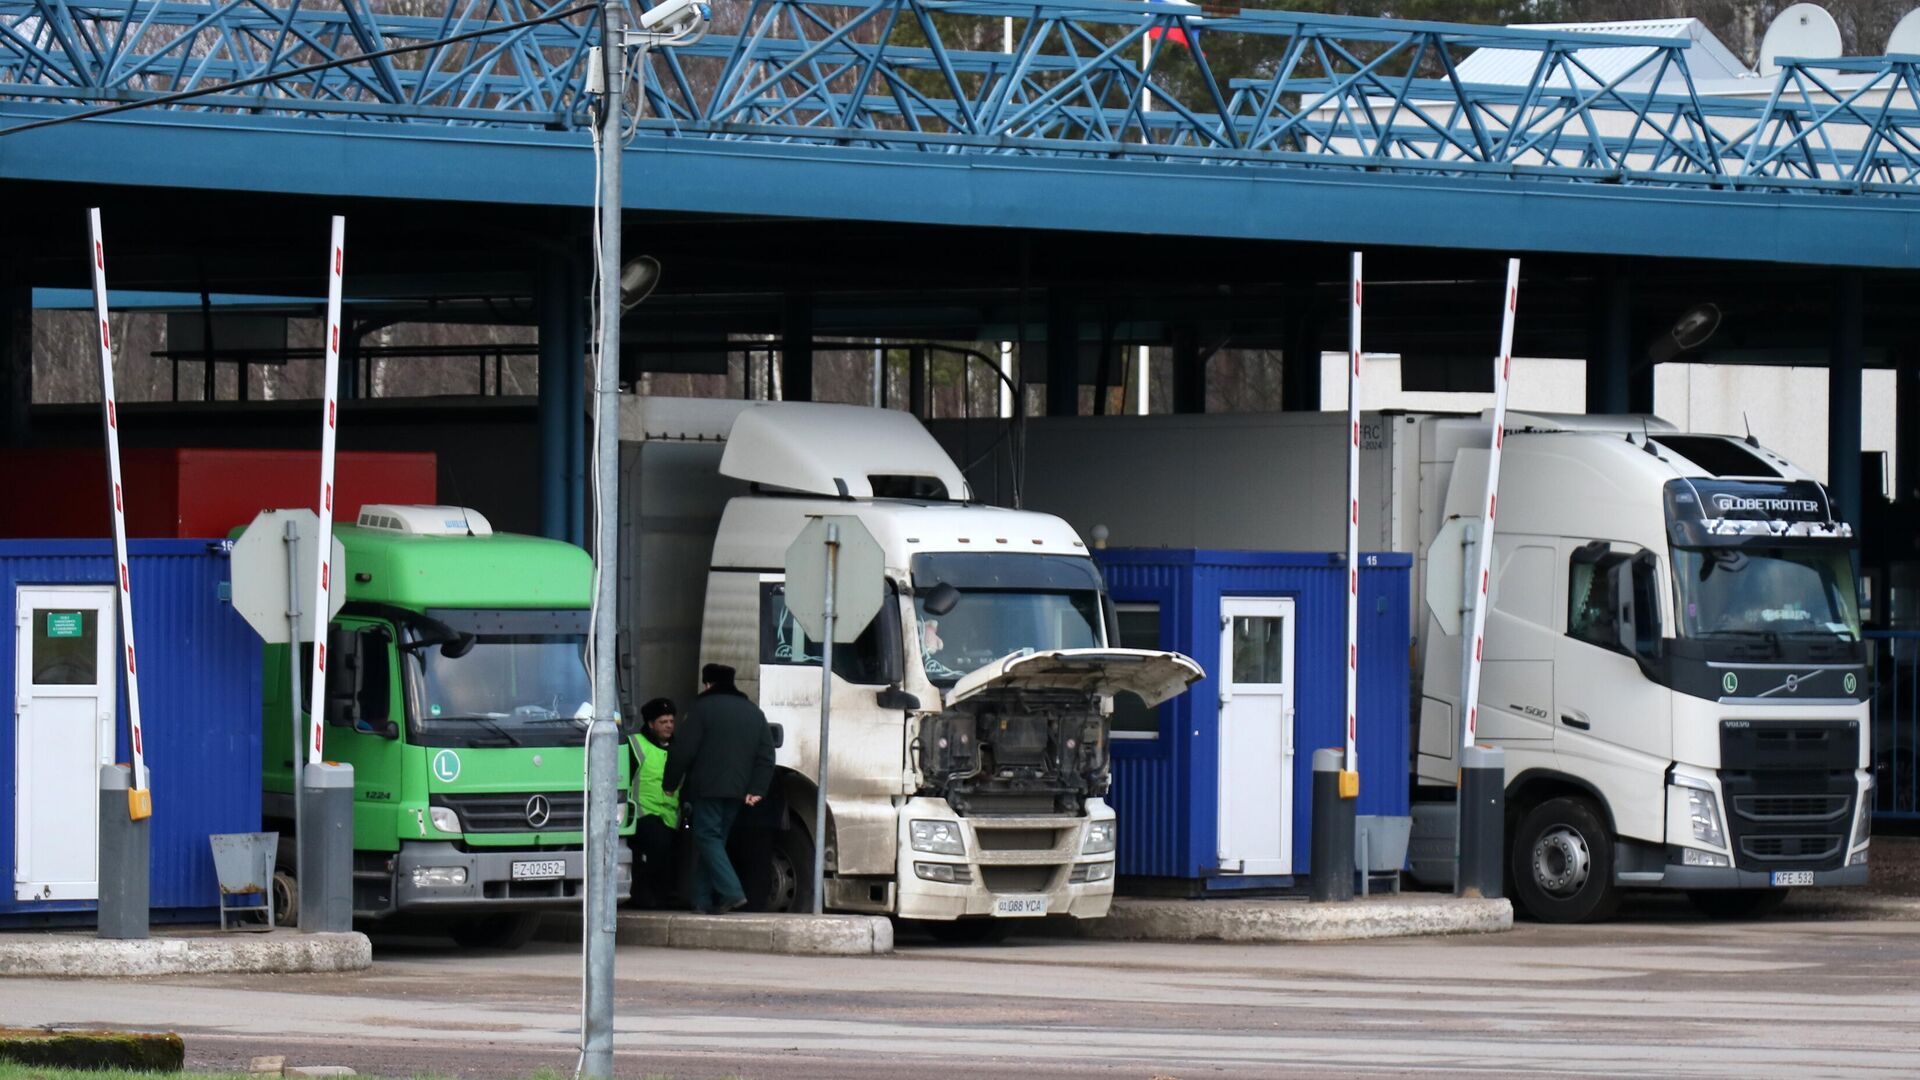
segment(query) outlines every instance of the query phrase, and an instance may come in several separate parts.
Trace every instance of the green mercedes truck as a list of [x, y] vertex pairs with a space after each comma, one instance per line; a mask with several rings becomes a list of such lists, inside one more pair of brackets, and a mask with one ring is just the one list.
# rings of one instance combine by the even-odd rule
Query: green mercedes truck
[[[495, 533], [482, 514], [460, 507], [369, 505], [335, 533], [345, 549], [346, 603], [329, 626], [324, 757], [354, 766], [353, 904], [356, 920], [428, 922], [464, 945], [515, 947], [530, 938], [542, 910], [578, 908], [584, 890], [585, 740], [592, 695], [585, 655], [592, 584], [592, 563], [580, 548], [553, 540]], [[292, 781], [294, 759], [287, 645], [267, 645], [263, 664], [263, 826], [282, 835], [274, 891], [280, 920], [297, 919]], [[631, 892], [631, 855], [621, 844], [618, 895]], [[621, 835], [631, 835], [635, 816], [629, 803], [620, 822]], [[621, 754], [621, 787], [627, 790], [628, 756]]]

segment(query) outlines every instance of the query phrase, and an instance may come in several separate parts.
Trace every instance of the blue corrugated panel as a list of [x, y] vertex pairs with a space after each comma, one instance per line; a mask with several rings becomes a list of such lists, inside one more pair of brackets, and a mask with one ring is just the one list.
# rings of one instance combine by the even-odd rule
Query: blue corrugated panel
[[[1160, 608], [1161, 647], [1185, 652], [1209, 673], [1187, 693], [1161, 707], [1158, 739], [1115, 741], [1112, 802], [1120, 820], [1119, 871], [1123, 875], [1195, 879], [1217, 873], [1218, 723], [1219, 610], [1222, 597], [1286, 597], [1295, 600], [1295, 746], [1293, 861], [1298, 875], [1310, 864], [1311, 750], [1344, 744], [1345, 579], [1342, 556], [1322, 554], [1112, 548], [1096, 553], [1117, 604], [1154, 603]], [[1392, 553], [1362, 556], [1358, 743], [1362, 789], [1358, 810], [1361, 814], [1408, 814], [1410, 683], [1408, 639], [1410, 556]]]
[[[210, 834], [258, 830], [260, 819], [260, 642], [220, 593], [228, 577], [228, 558], [216, 542], [196, 540], [131, 540], [130, 563], [147, 761], [153, 786], [150, 904], [158, 913], [213, 908], [219, 896], [207, 839]], [[109, 541], [0, 541], [0, 589], [9, 614], [0, 630], [0, 699], [13, 701], [16, 674], [14, 603], [19, 585], [111, 584], [113, 563]], [[16, 759], [12, 709], [0, 718], [0, 864], [8, 869], [7, 889], [0, 896], [0, 920], [17, 924], [39, 915], [92, 910], [92, 902], [38, 903], [13, 900]], [[124, 682], [122, 678], [117, 760], [128, 760]]]

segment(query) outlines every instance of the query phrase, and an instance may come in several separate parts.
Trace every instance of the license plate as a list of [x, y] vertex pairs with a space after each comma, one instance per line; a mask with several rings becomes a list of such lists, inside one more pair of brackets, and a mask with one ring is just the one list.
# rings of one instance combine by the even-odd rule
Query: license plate
[[566, 862], [559, 860], [546, 860], [542, 861], [516, 861], [511, 864], [511, 877], [515, 880], [538, 880], [564, 877], [566, 872]]
[[1812, 871], [1773, 871], [1771, 875], [1771, 884], [1776, 887], [1783, 886], [1810, 886], [1814, 884]]
[[1034, 896], [1002, 896], [996, 898], [993, 914], [997, 917], [1034, 917], [1047, 915], [1048, 909], [1048, 898], [1042, 894]]

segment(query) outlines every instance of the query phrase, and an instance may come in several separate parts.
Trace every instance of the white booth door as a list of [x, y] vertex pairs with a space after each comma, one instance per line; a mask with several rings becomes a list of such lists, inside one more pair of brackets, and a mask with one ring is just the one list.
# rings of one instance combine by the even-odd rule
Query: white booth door
[[1218, 854], [1221, 870], [1252, 875], [1292, 874], [1294, 742], [1294, 601], [1290, 599], [1225, 598], [1221, 608], [1222, 632], [1218, 681], [1220, 688], [1219, 737]]
[[112, 586], [51, 587], [19, 587], [16, 597], [16, 737], [14, 898], [18, 900], [89, 900], [98, 898], [99, 768], [110, 761], [113, 748], [116, 685], [114, 601]]

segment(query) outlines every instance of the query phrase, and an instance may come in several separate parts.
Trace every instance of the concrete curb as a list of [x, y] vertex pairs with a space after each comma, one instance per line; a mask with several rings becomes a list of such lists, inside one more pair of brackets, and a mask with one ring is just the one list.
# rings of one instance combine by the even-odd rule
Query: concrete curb
[[1080, 936], [1102, 939], [1174, 942], [1197, 941], [1246, 942], [1313, 942], [1395, 937], [1487, 933], [1510, 931], [1514, 918], [1509, 900], [1402, 895], [1359, 899], [1346, 903], [1311, 903], [1271, 900], [1182, 900], [1118, 899], [1107, 918], [1076, 923]]
[[[856, 915], [735, 914], [713, 915], [663, 911], [657, 912], [622, 912], [617, 919], [616, 941], [618, 945], [791, 954], [849, 956], [886, 955], [894, 952], [893, 926], [887, 917]], [[538, 935], [543, 940], [578, 942], [581, 936], [581, 916], [573, 913], [548, 913], [543, 919]]]
[[1823, 919], [1847, 921], [1920, 921], [1920, 897], [1872, 893], [1843, 889], [1800, 890], [1796, 888], [1779, 910], [1778, 916], [1786, 918]]
[[287, 930], [268, 933], [224, 934], [156, 937], [139, 941], [106, 940], [83, 934], [8, 934], [0, 937], [0, 976], [112, 977], [220, 973], [302, 973], [363, 971], [372, 965], [370, 940], [359, 932], [308, 934]]

